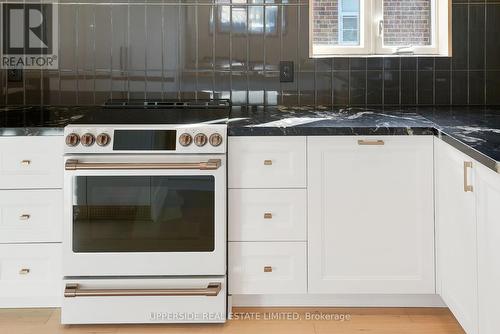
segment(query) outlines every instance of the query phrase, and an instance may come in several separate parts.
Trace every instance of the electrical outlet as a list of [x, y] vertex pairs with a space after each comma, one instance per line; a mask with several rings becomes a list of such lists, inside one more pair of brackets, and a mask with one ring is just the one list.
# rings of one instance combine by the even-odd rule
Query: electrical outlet
[[280, 82], [293, 82], [294, 80], [294, 62], [292, 61], [280, 61]]
[[8, 82], [12, 82], [13, 83], [18, 82], [22, 82], [23, 80], [23, 71], [20, 69], [8, 69], [7, 72], [7, 78]]

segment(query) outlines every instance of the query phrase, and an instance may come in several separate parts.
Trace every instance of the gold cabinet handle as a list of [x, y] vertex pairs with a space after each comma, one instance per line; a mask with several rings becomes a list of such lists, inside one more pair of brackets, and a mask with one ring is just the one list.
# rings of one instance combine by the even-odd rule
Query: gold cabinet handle
[[263, 270], [265, 273], [269, 273], [273, 271], [273, 270], [272, 266], [265, 266]]
[[264, 165], [269, 166], [273, 164], [272, 160], [264, 160]]
[[473, 186], [469, 184], [468, 177], [468, 169], [473, 167], [473, 165], [471, 161], [464, 161], [464, 192], [473, 192]]
[[162, 289], [87, 289], [81, 288], [79, 284], [68, 284], [65, 286], [64, 297], [84, 297], [107, 296], [113, 297], [122, 296], [204, 296], [213, 297], [218, 296], [222, 288], [222, 284], [217, 282], [218, 283], [209, 283], [207, 287], [199, 288]]
[[19, 218], [20, 220], [25, 221], [29, 220], [31, 217], [31, 215], [29, 214], [22, 214]]
[[30, 273], [30, 269], [28, 268], [23, 268], [19, 271], [19, 275], [26, 275]]
[[358, 145], [365, 146], [380, 146], [385, 145], [385, 142], [382, 140], [358, 140]]
[[31, 160], [22, 160], [21, 163], [21, 165], [26, 166], [32, 165], [31, 164]]
[[267, 212], [265, 213], [264, 214], [264, 219], [272, 219], [273, 217], [272, 213], [268, 212]]

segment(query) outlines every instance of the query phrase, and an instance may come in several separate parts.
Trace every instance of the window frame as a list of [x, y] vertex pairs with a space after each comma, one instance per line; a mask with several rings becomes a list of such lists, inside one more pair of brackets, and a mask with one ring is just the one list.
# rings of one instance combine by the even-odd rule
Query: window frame
[[[383, 34], [378, 33], [379, 27], [379, 23], [383, 18], [383, 0], [360, 0], [360, 29], [359, 33], [360, 41], [360, 45], [314, 45], [313, 40], [313, 30], [314, 0], [309, 0], [309, 22], [311, 23], [309, 27], [309, 52], [311, 58], [342, 57], [354, 56], [359, 57], [394, 56], [415, 56], [426, 55], [451, 57], [451, 36], [452, 32], [451, 21], [451, 12], [452, 14], [451, 0], [431, 0], [431, 10], [432, 44], [429, 46], [417, 46], [409, 48], [403, 48], [395, 46], [383, 46]], [[339, 10], [339, 42], [340, 40], [340, 8]]]

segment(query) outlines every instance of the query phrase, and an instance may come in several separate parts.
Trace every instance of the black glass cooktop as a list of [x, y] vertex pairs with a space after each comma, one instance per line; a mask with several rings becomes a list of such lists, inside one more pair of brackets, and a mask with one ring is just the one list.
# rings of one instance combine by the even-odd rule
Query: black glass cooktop
[[229, 118], [230, 108], [230, 103], [226, 100], [187, 101], [165, 100], [155, 101], [133, 100], [115, 100], [109, 102], [99, 109], [90, 111], [71, 124], [195, 124], [200, 123], [225, 124]]

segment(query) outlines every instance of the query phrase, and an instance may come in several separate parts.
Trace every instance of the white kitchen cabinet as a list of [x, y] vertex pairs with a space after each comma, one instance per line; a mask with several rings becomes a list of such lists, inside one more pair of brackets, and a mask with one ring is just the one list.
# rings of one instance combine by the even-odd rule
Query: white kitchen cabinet
[[362, 137], [308, 137], [308, 279], [308, 293], [363, 294], [435, 294], [433, 182], [433, 136], [398, 136]]
[[58, 242], [62, 241], [63, 199], [62, 189], [38, 189], [36, 190], [0, 190], [0, 243]]
[[0, 137], [0, 189], [23, 189], [46, 188], [62, 188], [63, 180], [63, 145], [64, 141], [61, 136], [20, 136], [16, 137]]
[[61, 300], [61, 280], [62, 276], [61, 269], [61, 249], [60, 244], [54, 243], [48, 243], [44, 244], [0, 244], [0, 307], [56, 307], [60, 306]]
[[[476, 223], [475, 191], [478, 187], [474, 183], [474, 172], [478, 164], [442, 140], [436, 139], [435, 144], [436, 176], [436, 190], [437, 258], [438, 278], [439, 284], [438, 291], [444, 301], [468, 334], [478, 334], [477, 282], [477, 256]], [[473, 192], [465, 189], [467, 184], [473, 186]], [[468, 167], [471, 162], [473, 167]]]
[[229, 292], [232, 294], [303, 294], [307, 293], [307, 270], [306, 261], [307, 251], [305, 242], [229, 242], [228, 250], [229, 258]]
[[229, 241], [306, 241], [306, 216], [307, 194], [306, 189], [230, 189], [228, 193], [228, 217]]
[[61, 267], [61, 248], [63, 212], [63, 136], [0, 136], [0, 308], [27, 307], [55, 307], [60, 306], [62, 272]]
[[496, 334], [500, 333], [499, 301], [500, 301], [500, 174], [488, 169], [483, 166], [478, 166], [475, 170], [475, 188], [477, 212], [478, 267], [478, 306], [479, 334]]
[[229, 137], [228, 148], [228, 188], [305, 188], [306, 184], [306, 137], [285, 137]]

